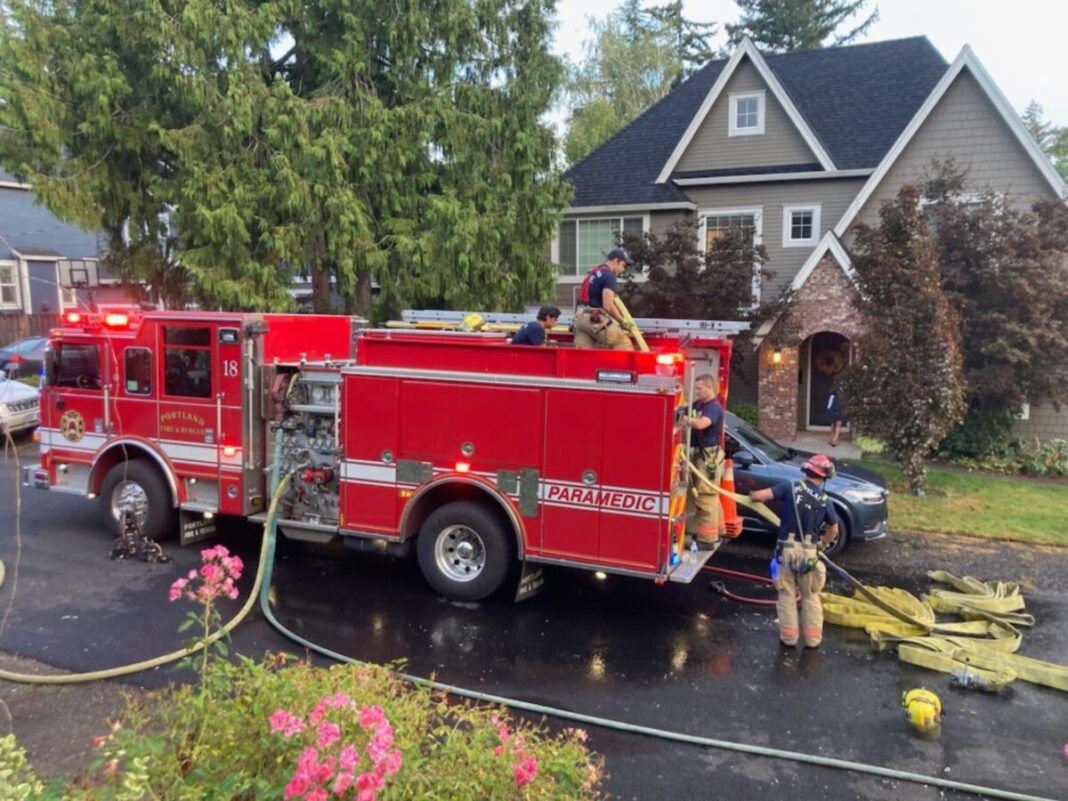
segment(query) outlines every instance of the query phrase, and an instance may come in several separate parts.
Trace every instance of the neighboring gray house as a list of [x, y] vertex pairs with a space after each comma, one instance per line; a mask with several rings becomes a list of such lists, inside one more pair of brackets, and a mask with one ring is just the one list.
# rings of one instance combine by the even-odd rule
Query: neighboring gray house
[[[12, 324], [14, 317], [60, 315], [64, 309], [84, 305], [87, 299], [83, 291], [80, 298], [75, 290], [62, 287], [57, 263], [66, 260], [97, 260], [101, 253], [97, 235], [60, 220], [45, 207], [38, 204], [31, 187], [0, 169], [0, 322], [4, 317]], [[106, 302], [122, 302], [125, 296], [116, 280], [101, 276], [102, 287], [94, 292], [96, 300]], [[15, 331], [39, 333], [41, 328], [24, 324], [18, 326], [10, 325], [0, 328], [0, 332]]]
[[[851, 341], [863, 325], [851, 304], [855, 290], [848, 253], [853, 224], [877, 222], [878, 208], [907, 181], [921, 177], [933, 159], [952, 159], [967, 170], [970, 186], [1004, 191], [1025, 206], [1037, 197], [1064, 197], [1066, 186], [968, 46], [949, 65], [924, 36], [885, 42], [764, 56], [746, 39], [728, 59], [711, 62], [566, 173], [576, 192], [552, 245], [552, 260], [560, 265], [557, 303], [570, 307], [587, 268], [601, 261], [620, 230], [663, 232], [682, 216], [696, 217], [702, 248], [731, 223], [746, 226], [767, 250], [773, 279], [756, 288], [765, 300], [791, 288], [797, 292], [799, 336], [776, 353], [765, 343], [756, 354], [758, 381], [734, 385], [731, 396], [759, 403], [762, 427], [775, 436], [791, 439], [797, 431], [827, 427], [826, 400], [836, 374], [852, 357]], [[1068, 434], [1068, 417], [1034, 407], [1019, 425], [1019, 434], [1047, 436]], [[762, 341], [774, 324], [757, 333]]]

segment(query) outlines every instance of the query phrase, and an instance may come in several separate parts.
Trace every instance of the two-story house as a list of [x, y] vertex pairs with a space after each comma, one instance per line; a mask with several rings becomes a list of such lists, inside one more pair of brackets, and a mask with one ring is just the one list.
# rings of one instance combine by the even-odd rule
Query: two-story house
[[[552, 260], [560, 266], [557, 299], [561, 307], [572, 307], [576, 290], [589, 267], [599, 262], [621, 231], [664, 232], [682, 216], [696, 217], [702, 248], [727, 226], [742, 225], [766, 248], [773, 277], [758, 288], [764, 298], [776, 297], [788, 288], [795, 290], [794, 322], [801, 328], [786, 346], [772, 348], [766, 339], [774, 322], [757, 331], [756, 380], [734, 385], [733, 396], [759, 403], [761, 427], [774, 436], [790, 440], [798, 431], [827, 427], [827, 398], [837, 374], [854, 355], [849, 342], [861, 331], [848, 252], [855, 223], [877, 223], [879, 207], [907, 181], [920, 179], [934, 159], [952, 159], [967, 171], [971, 187], [1007, 192], [1022, 206], [1039, 197], [1064, 197], [1066, 186], [968, 46], [949, 65], [924, 36], [893, 41], [765, 56], [746, 40], [726, 60], [714, 60], [565, 173], [576, 191], [552, 245]], [[1020, 435], [1065, 436], [1068, 419], [1049, 408], [1032, 408], [1019, 425]]]

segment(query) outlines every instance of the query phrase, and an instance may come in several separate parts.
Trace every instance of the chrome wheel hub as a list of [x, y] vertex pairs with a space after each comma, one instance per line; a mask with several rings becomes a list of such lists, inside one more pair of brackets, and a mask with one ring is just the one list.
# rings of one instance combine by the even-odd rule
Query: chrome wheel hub
[[442, 530], [436, 539], [434, 553], [436, 564], [441, 573], [451, 580], [459, 582], [468, 582], [478, 577], [486, 564], [486, 554], [484, 542], [477, 532], [465, 525], [451, 525]]

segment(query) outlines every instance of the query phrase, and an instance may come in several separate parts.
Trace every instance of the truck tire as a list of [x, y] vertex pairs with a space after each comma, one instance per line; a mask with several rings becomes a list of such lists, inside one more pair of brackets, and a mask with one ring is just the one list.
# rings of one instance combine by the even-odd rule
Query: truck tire
[[120, 512], [125, 505], [132, 504], [146, 536], [154, 540], [164, 540], [173, 536], [177, 529], [177, 515], [173, 506], [170, 491], [158, 470], [144, 461], [136, 459], [118, 463], [109, 470], [102, 484], [100, 494], [101, 509], [105, 523], [116, 538], [122, 536]]
[[472, 601], [482, 600], [497, 591], [509, 575], [517, 557], [514, 537], [488, 509], [475, 503], [462, 501], [446, 504], [431, 513], [421, 527], [417, 543], [418, 558], [421, 570], [428, 583], [441, 595], [457, 600]]

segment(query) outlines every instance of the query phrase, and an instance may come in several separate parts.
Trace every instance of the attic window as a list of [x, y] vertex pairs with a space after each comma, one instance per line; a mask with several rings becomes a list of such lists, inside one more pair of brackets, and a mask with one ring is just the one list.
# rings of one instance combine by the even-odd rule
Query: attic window
[[754, 92], [731, 94], [729, 98], [730, 102], [729, 136], [759, 135], [765, 132], [765, 91]]

